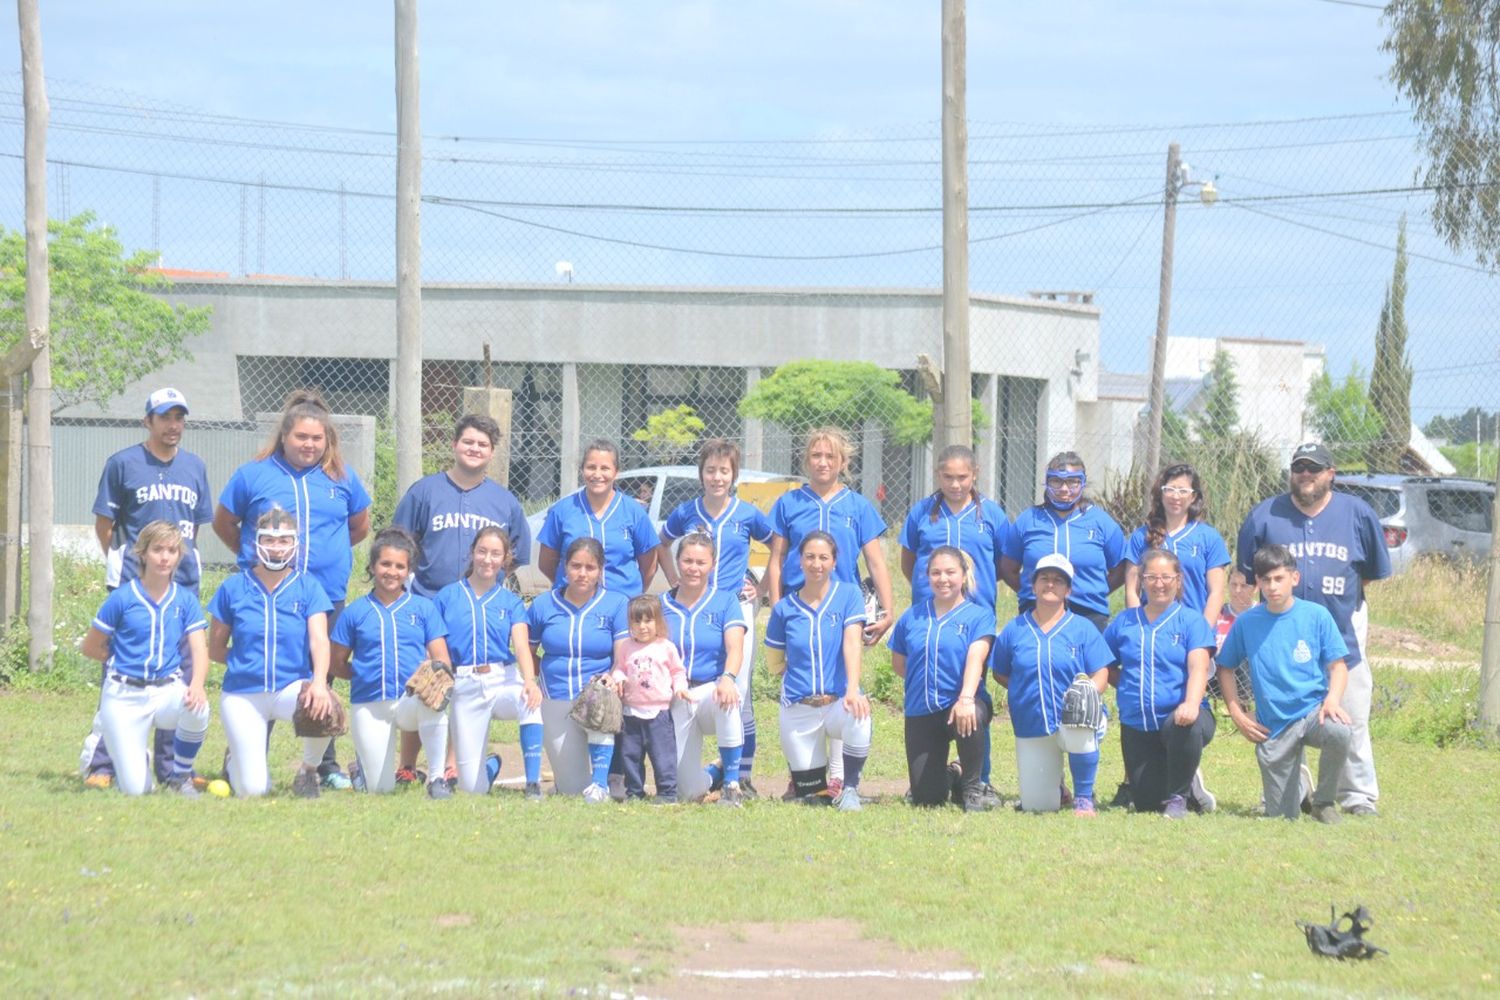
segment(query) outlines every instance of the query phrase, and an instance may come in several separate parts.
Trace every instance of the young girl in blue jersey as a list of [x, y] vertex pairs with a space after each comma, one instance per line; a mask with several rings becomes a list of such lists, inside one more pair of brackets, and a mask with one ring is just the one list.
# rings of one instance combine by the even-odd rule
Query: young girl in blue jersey
[[614, 752], [614, 735], [586, 730], [569, 717], [573, 702], [587, 683], [612, 668], [616, 642], [628, 636], [627, 593], [603, 588], [604, 552], [596, 538], [576, 537], [563, 552], [564, 584], [535, 598], [528, 612], [529, 636], [538, 660], [544, 696], [541, 708], [545, 749], [558, 794], [581, 795], [587, 803], [607, 801], [609, 771]]
[[1116, 687], [1122, 754], [1133, 806], [1137, 812], [1160, 812], [1173, 820], [1186, 817], [1188, 809], [1187, 797], [1205, 745], [1213, 739], [1216, 723], [1204, 697], [1217, 637], [1202, 615], [1181, 601], [1183, 570], [1177, 555], [1162, 549], [1149, 549], [1138, 557], [1147, 602], [1121, 612], [1105, 630], [1104, 637], [1118, 663], [1110, 672]]
[[175, 729], [172, 772], [164, 784], [186, 797], [198, 797], [191, 778], [192, 766], [208, 727], [209, 711], [205, 690], [208, 667], [205, 618], [196, 597], [172, 579], [187, 548], [179, 527], [166, 521], [154, 521], [140, 530], [135, 548], [141, 575], [113, 591], [105, 600], [82, 643], [83, 654], [106, 665], [99, 710], [105, 742], [115, 766], [117, 783], [125, 795], [142, 795], [152, 788], [148, 745], [153, 729]]
[[[952, 445], [940, 452], [935, 463], [936, 492], [916, 503], [908, 514], [901, 533], [901, 568], [912, 588], [913, 607], [933, 596], [927, 577], [927, 563], [938, 546], [954, 546], [969, 555], [973, 581], [970, 599], [993, 610], [997, 607], [999, 567], [1012, 526], [1004, 509], [997, 503], [980, 495], [976, 486], [978, 467], [973, 450], [963, 445]], [[980, 779], [982, 796], [991, 807], [999, 804], [999, 796], [991, 784], [991, 751], [988, 721], [980, 729], [983, 751]], [[994, 714], [987, 688], [981, 684], [976, 697]]]
[[1143, 604], [1143, 588], [1140, 580], [1142, 555], [1149, 549], [1161, 549], [1176, 555], [1181, 567], [1181, 603], [1201, 614], [1211, 627], [1216, 624], [1225, 599], [1227, 572], [1231, 560], [1224, 540], [1218, 531], [1204, 519], [1206, 499], [1199, 475], [1191, 465], [1179, 463], [1166, 467], [1152, 485], [1149, 498], [1150, 510], [1145, 522], [1130, 535], [1125, 544], [1123, 557], [1125, 561], [1124, 596], [1128, 609]]
[[[367, 569], [373, 585], [371, 592], [350, 604], [338, 618], [331, 633], [331, 673], [351, 680], [351, 726], [364, 788], [373, 793], [387, 793], [395, 790], [396, 732], [418, 730], [428, 761], [445, 760], [449, 723], [447, 710], [435, 711], [404, 689], [424, 659], [450, 663], [443, 618], [434, 603], [407, 590], [407, 583], [419, 551], [414, 538], [404, 529], [389, 526], [378, 533], [371, 546]], [[435, 799], [447, 799], [452, 793], [440, 774], [428, 782], [428, 795]]]
[[486, 755], [491, 719], [509, 720], [518, 722], [527, 799], [541, 800], [540, 774], [542, 746], [541, 692], [532, 655], [526, 609], [518, 596], [504, 587], [502, 582], [511, 562], [511, 540], [504, 526], [490, 525], [479, 529], [472, 543], [466, 577], [440, 590], [435, 600], [444, 620], [456, 679], [450, 707], [459, 788], [476, 795], [487, 792], [499, 771], [499, 757]]
[[[739, 675], [748, 669], [745, 643], [749, 630], [742, 605], [734, 593], [711, 586], [716, 571], [714, 542], [709, 535], [694, 530], [681, 539], [675, 558], [676, 587], [661, 596], [668, 637], [679, 649], [688, 674], [688, 698], [673, 701], [672, 711], [678, 756], [677, 777], [679, 795], [686, 800], [699, 799], [720, 783], [720, 804], [738, 807], [744, 800], [741, 755], [745, 738], [742, 720], [743, 688]], [[701, 765], [703, 739], [708, 735], [716, 736], [719, 764], [705, 770]]]
[[[752, 542], [769, 543], [773, 535], [769, 519], [754, 505], [738, 498], [734, 492], [742, 455], [737, 444], [718, 438], [705, 441], [699, 451], [698, 470], [704, 493], [699, 498], [682, 503], [668, 514], [662, 527], [658, 561], [671, 586], [679, 585], [672, 549], [673, 543], [693, 532], [702, 532], [713, 546], [711, 589], [737, 598], [744, 624], [743, 653], [737, 675], [743, 742], [739, 764], [740, 797], [751, 800], [759, 795], [750, 779], [757, 741], [753, 699], [750, 694], [754, 661], [755, 628], [760, 589], [748, 571]], [[679, 779], [692, 787], [697, 781], [679, 767]], [[684, 740], [679, 732], [679, 750]], [[681, 794], [692, 797], [685, 787]]]
[[1038, 600], [1033, 587], [1033, 571], [1041, 557], [1056, 554], [1066, 557], [1074, 575], [1067, 607], [1102, 631], [1109, 622], [1109, 596], [1124, 581], [1123, 532], [1109, 514], [1085, 497], [1087, 478], [1084, 463], [1076, 453], [1069, 451], [1056, 454], [1047, 464], [1043, 502], [1021, 510], [1005, 543], [1000, 576], [1019, 595], [1019, 610], [1028, 612]]
[[[315, 717], [322, 718], [332, 709], [328, 682], [329, 658], [328, 614], [332, 606], [321, 586], [311, 577], [293, 569], [299, 526], [289, 512], [276, 507], [257, 518], [256, 563], [251, 569], [228, 577], [215, 593], [209, 607], [208, 647], [211, 660], [227, 665], [222, 687], [221, 714], [229, 747], [229, 781], [238, 797], [266, 795], [271, 785], [267, 761], [267, 723], [292, 720], [299, 703], [306, 703]], [[319, 796], [318, 767], [331, 739], [303, 738], [302, 765], [293, 781], [292, 792], [302, 798]]]
[[1057, 811], [1063, 802], [1062, 763], [1065, 754], [1074, 784], [1073, 800], [1075, 815], [1091, 817], [1095, 814], [1093, 791], [1105, 726], [1101, 721], [1094, 750], [1068, 753], [1061, 722], [1064, 694], [1078, 674], [1086, 674], [1101, 693], [1106, 689], [1108, 670], [1115, 659], [1097, 627], [1068, 608], [1068, 600], [1075, 571], [1065, 556], [1053, 552], [1038, 559], [1033, 570], [1034, 606], [1008, 623], [996, 637], [991, 662], [996, 681], [1008, 691], [1008, 709], [1014, 729], [1021, 807], [1025, 811]]
[[[844, 811], [861, 809], [858, 787], [871, 742], [872, 724], [869, 700], [860, 689], [864, 629], [867, 623], [863, 597], [856, 583], [834, 579], [839, 545], [829, 533], [814, 529], [803, 536], [799, 548], [799, 586], [774, 605], [766, 628], [767, 666], [782, 677], [780, 736], [795, 790], [800, 800], [813, 804], [832, 802]], [[829, 754], [835, 751], [825, 742], [842, 741], [843, 786], [837, 796], [829, 796], [827, 775]]]
[[658, 538], [645, 507], [614, 488], [619, 466], [618, 448], [610, 441], [594, 440], [585, 447], [580, 471], [583, 487], [557, 501], [549, 509], [538, 535], [537, 569], [557, 587], [565, 584], [565, 568], [558, 559], [577, 538], [591, 538], [599, 544], [603, 565], [602, 588], [621, 592], [626, 598], [646, 591], [654, 576]]
[[930, 595], [906, 610], [892, 629], [889, 642], [893, 671], [905, 680], [905, 741], [913, 805], [940, 806], [950, 797], [947, 761], [950, 743], [956, 743], [962, 775], [962, 804], [965, 811], [983, 811], [994, 807], [982, 789], [981, 773], [991, 710], [988, 701], [978, 698], [994, 636], [994, 608], [972, 600], [970, 562], [966, 553], [953, 545], [938, 545], [925, 555], [924, 591]]

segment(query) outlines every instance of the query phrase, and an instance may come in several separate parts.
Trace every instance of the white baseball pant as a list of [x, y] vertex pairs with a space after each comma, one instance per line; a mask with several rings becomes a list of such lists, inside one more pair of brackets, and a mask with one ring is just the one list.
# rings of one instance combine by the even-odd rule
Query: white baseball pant
[[614, 735], [585, 730], [568, 716], [572, 708], [572, 701], [546, 698], [542, 703], [541, 710], [545, 752], [554, 777], [554, 784], [557, 794], [572, 795], [581, 794], [592, 781], [592, 769], [588, 747], [594, 745], [614, 744]]
[[837, 699], [822, 707], [799, 704], [781, 706], [779, 723], [781, 744], [790, 771], [803, 771], [826, 766], [835, 741], [840, 741], [840, 757], [845, 746], [855, 756], [867, 756], [872, 738], [872, 716], [857, 720], [845, 709], [842, 699]]
[[540, 708], [532, 709], [525, 705], [523, 676], [517, 666], [498, 664], [489, 664], [487, 673], [476, 673], [473, 666], [456, 668], [453, 695], [449, 707], [459, 788], [474, 795], [488, 792], [488, 781], [484, 766], [491, 720], [509, 720], [524, 724], [540, 724], [542, 720]]
[[[1022, 810], [1030, 812], [1058, 811], [1061, 806], [1061, 786], [1066, 750], [1063, 732], [1060, 728], [1045, 737], [1015, 737], [1018, 778]], [[1102, 719], [1096, 732], [1096, 746], [1102, 749], [1108, 726], [1108, 718]]]
[[200, 710], [190, 710], [182, 703], [189, 686], [180, 679], [158, 686], [137, 687], [129, 685], [111, 675], [103, 684], [99, 713], [104, 739], [115, 765], [116, 781], [126, 795], [141, 795], [151, 790], [152, 777], [148, 754], [150, 737], [154, 728], [173, 729], [189, 741], [200, 742], [208, 728], [210, 713], [207, 704]]
[[1372, 664], [1365, 654], [1368, 647], [1369, 610], [1367, 601], [1362, 601], [1351, 618], [1362, 662], [1349, 671], [1347, 684], [1340, 704], [1351, 719], [1351, 738], [1345, 764], [1340, 777], [1337, 796], [1338, 804], [1346, 808], [1364, 805], [1374, 807], [1380, 795], [1369, 728], [1369, 722], [1373, 693]]
[[418, 732], [428, 762], [440, 762], [446, 759], [448, 736], [448, 711], [434, 712], [412, 694], [404, 694], [399, 698], [353, 705], [351, 727], [357, 754], [367, 790], [372, 793], [382, 794], [394, 791], [397, 743], [395, 730]]
[[702, 764], [703, 736], [714, 734], [720, 747], [730, 748], [743, 745], [742, 706], [736, 705], [728, 709], [721, 708], [714, 696], [718, 683], [714, 681], [689, 688], [690, 702], [674, 698], [671, 709], [678, 752], [678, 793], [680, 799], [691, 800], [709, 792], [710, 782]]
[[[268, 793], [271, 784], [267, 758], [267, 723], [274, 721], [290, 722], [293, 718], [305, 681], [297, 680], [275, 692], [223, 693], [219, 707], [229, 749], [229, 775], [236, 797], [256, 797]], [[303, 738], [302, 764], [316, 770], [332, 737]]]

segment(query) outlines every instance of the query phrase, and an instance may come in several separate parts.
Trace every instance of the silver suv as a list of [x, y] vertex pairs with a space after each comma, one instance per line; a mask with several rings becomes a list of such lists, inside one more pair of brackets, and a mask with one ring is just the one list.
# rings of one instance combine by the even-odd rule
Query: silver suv
[[1395, 474], [1338, 474], [1332, 488], [1364, 499], [1374, 509], [1381, 522], [1394, 572], [1400, 573], [1417, 557], [1427, 555], [1478, 562], [1487, 556], [1491, 543], [1495, 488], [1491, 483], [1471, 479], [1411, 476]]

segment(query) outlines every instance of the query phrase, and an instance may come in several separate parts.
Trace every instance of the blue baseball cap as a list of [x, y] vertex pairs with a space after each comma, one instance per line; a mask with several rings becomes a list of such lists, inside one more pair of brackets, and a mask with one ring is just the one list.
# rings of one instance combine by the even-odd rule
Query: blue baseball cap
[[148, 398], [145, 411], [147, 415], [166, 413], [175, 408], [181, 408], [186, 415], [189, 411], [185, 397], [177, 388], [167, 387], [152, 392]]

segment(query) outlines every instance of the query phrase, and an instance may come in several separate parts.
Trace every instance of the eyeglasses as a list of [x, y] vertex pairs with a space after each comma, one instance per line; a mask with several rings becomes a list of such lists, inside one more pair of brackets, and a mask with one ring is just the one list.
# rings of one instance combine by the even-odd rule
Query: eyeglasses
[[1172, 583], [1179, 578], [1175, 575], [1152, 574], [1143, 576], [1143, 580], [1149, 585], [1162, 585]]
[[1083, 485], [1080, 479], [1071, 479], [1049, 478], [1046, 481], [1047, 488], [1056, 491], [1068, 491], [1081, 490]]
[[1302, 462], [1292, 464], [1291, 469], [1292, 474], [1311, 474], [1315, 475], [1324, 471], [1326, 467], [1312, 463]]
[[1182, 487], [1166, 485], [1161, 488], [1161, 491], [1164, 496], [1175, 497], [1186, 497], [1194, 494], [1195, 490], [1190, 487]]

